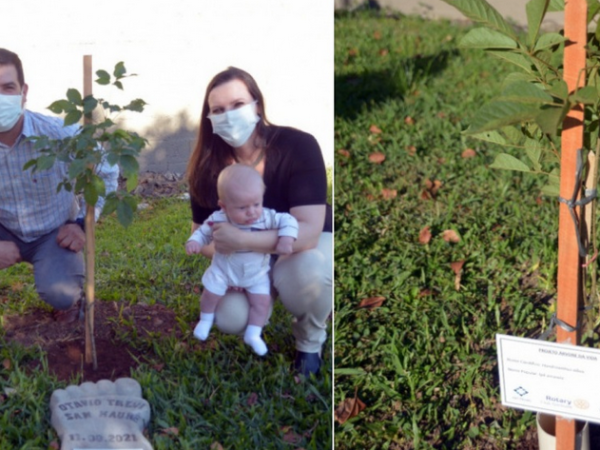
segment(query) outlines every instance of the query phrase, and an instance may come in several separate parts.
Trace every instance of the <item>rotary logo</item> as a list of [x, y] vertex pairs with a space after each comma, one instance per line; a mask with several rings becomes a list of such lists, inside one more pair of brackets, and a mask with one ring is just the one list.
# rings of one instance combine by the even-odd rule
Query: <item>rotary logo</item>
[[576, 408], [579, 409], [588, 409], [590, 405], [588, 401], [584, 399], [575, 399], [573, 403]]

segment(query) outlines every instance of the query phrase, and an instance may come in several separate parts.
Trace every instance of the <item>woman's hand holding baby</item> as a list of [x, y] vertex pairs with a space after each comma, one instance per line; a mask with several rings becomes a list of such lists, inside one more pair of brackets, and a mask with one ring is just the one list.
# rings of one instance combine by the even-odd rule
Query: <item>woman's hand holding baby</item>
[[281, 236], [278, 240], [275, 252], [280, 255], [288, 255], [293, 253], [292, 245], [295, 240], [292, 236]]
[[247, 233], [226, 222], [212, 224], [212, 235], [216, 251], [223, 254], [230, 254], [236, 252], [234, 251], [245, 249], [243, 240]]

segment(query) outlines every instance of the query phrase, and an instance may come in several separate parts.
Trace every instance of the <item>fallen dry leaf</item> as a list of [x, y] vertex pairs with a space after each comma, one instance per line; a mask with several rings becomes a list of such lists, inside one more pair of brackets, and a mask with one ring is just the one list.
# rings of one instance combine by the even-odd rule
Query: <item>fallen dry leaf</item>
[[357, 392], [355, 389], [355, 394], [354, 398], [348, 398], [339, 404], [334, 413], [335, 419], [341, 424], [345, 423], [349, 419], [356, 416], [363, 410], [367, 407], [357, 396]]
[[421, 289], [418, 295], [419, 298], [423, 297], [432, 296], [434, 293], [434, 291], [428, 288], [423, 288], [425, 289]]
[[439, 190], [443, 185], [443, 183], [439, 180], [431, 180], [427, 179], [425, 182], [426, 188], [434, 195], [436, 195]]
[[404, 120], [405, 124], [410, 125], [414, 125], [415, 121], [411, 116], [406, 116]]
[[302, 439], [302, 436], [299, 435], [292, 431], [289, 431], [284, 434], [283, 439], [286, 442], [291, 444], [295, 444], [299, 443]]
[[350, 152], [348, 150], [344, 149], [339, 149], [337, 153], [347, 158], [350, 157]]
[[376, 308], [381, 306], [382, 304], [386, 299], [385, 297], [377, 296], [374, 297], [366, 298], [360, 301], [359, 305], [357, 306], [360, 308]]
[[3, 369], [10, 370], [12, 367], [12, 363], [10, 359], [7, 358], [3, 360], [2, 365], [5, 368]]
[[349, 50], [348, 53], [349, 56], [354, 57], [358, 55], [358, 49], [354, 48], [353, 48]]
[[166, 435], [173, 435], [177, 436], [179, 433], [179, 431], [177, 427], [168, 427], [170, 428], [166, 428], [162, 429], [161, 434]]
[[458, 275], [461, 273], [463, 265], [464, 265], [465, 261], [466, 260], [460, 260], [462, 261], [458, 261], [450, 263], [450, 265], [455, 274]]
[[380, 40], [382, 36], [380, 30], [379, 32], [378, 30], [374, 32], [373, 37], [376, 40]]
[[414, 156], [416, 154], [417, 150], [417, 148], [413, 145], [409, 145], [411, 146], [407, 146], [406, 149], [408, 153], [410, 156]]
[[432, 237], [431, 231], [429, 226], [426, 226], [420, 231], [419, 236], [419, 243], [424, 244], [428, 244], [430, 241]]
[[383, 188], [381, 192], [384, 199], [388, 200], [396, 198], [397, 194], [397, 190], [395, 189], [393, 189]]
[[422, 191], [421, 195], [421, 199], [426, 200], [435, 199], [439, 190], [444, 184], [439, 180], [435, 180], [425, 179], [425, 190]]
[[460, 242], [460, 238], [456, 232], [456, 231], [450, 229], [448, 230], [444, 230], [442, 233], [442, 237], [444, 241], [449, 242], [456, 243]]
[[158, 371], [156, 372], [160, 372], [164, 369], [165, 365], [164, 363], [158, 363], [153, 366], [154, 370]]
[[369, 131], [373, 134], [381, 134], [382, 132], [382, 130], [374, 124], [370, 126]]
[[388, 49], [382, 49], [379, 51], [379, 55], [381, 56], [385, 56], [389, 53]]
[[223, 450], [223, 446], [218, 442], [213, 442], [210, 447], [210, 450]]
[[446, 113], [442, 112], [438, 112], [437, 115], [438, 118], [444, 119], [446, 117]]
[[381, 164], [386, 158], [385, 154], [384, 154], [380, 152], [375, 152], [371, 154], [370, 154], [368, 160], [374, 163]]
[[455, 287], [456, 291], [460, 291], [460, 286], [462, 270], [465, 260], [460, 260], [462, 261], [458, 261], [450, 263], [450, 265], [455, 274]]
[[462, 152], [461, 156], [466, 159], [468, 158], [472, 158], [476, 156], [476, 153], [474, 149], [468, 148]]

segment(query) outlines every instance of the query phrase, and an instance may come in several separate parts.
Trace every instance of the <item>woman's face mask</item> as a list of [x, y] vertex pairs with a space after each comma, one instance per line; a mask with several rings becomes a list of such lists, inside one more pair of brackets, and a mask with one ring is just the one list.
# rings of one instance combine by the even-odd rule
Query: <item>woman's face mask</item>
[[260, 119], [256, 112], [256, 100], [239, 108], [227, 111], [223, 113], [209, 115], [208, 117], [211, 121], [214, 133], [221, 137], [226, 143], [235, 148], [240, 147], [246, 143], [252, 134], [257, 124]]
[[22, 94], [16, 95], [10, 95], [0, 94], [0, 132], [6, 132], [13, 128], [22, 114]]

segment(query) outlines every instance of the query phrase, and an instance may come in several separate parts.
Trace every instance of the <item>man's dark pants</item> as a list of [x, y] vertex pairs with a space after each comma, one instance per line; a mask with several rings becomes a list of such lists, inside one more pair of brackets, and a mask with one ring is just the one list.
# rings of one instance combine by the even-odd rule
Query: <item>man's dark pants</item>
[[25, 243], [0, 224], [0, 241], [13, 241], [19, 249], [23, 261], [33, 264], [36, 289], [42, 300], [58, 310], [66, 310], [81, 298], [84, 278], [84, 264], [82, 252], [76, 253], [60, 247], [56, 241], [58, 229], [51, 232], [30, 243]]

